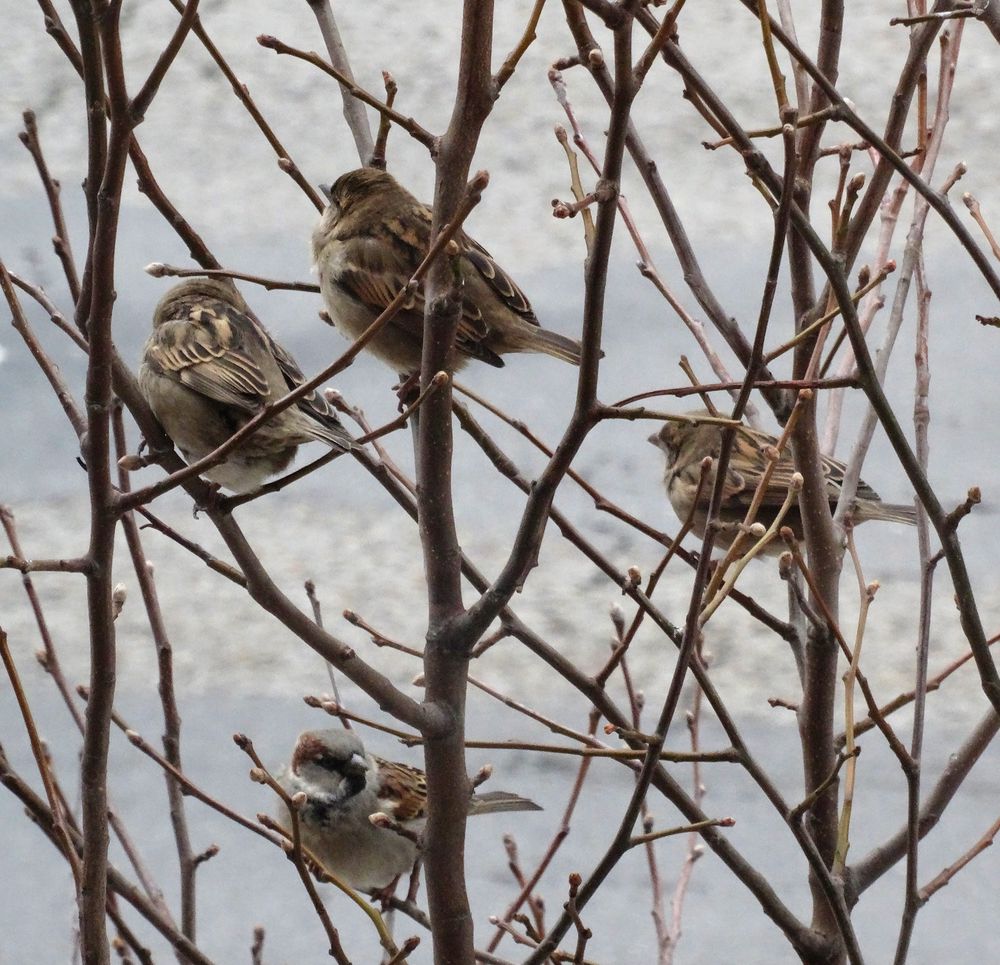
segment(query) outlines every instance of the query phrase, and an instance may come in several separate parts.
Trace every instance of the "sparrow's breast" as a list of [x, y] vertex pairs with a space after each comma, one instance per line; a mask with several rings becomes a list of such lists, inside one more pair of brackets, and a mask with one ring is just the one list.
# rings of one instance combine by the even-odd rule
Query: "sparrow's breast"
[[354, 888], [365, 890], [379, 889], [388, 886], [396, 877], [409, 871], [417, 856], [416, 844], [392, 831], [374, 827], [368, 817], [380, 808], [373, 793], [366, 792], [334, 804], [327, 799], [316, 800], [310, 796], [300, 814], [304, 843], [321, 859], [328, 869]]
[[675, 468], [668, 468], [664, 476], [664, 483], [667, 495], [672, 507], [679, 518], [683, 519], [688, 513], [691, 507], [692, 495], [690, 488], [680, 475]]

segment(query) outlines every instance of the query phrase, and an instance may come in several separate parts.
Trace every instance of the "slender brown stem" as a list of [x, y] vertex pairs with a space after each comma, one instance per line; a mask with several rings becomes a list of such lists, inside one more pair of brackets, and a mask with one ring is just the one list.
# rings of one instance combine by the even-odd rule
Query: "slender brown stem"
[[82, 438], [86, 431], [87, 424], [82, 412], [72, 393], [58, 369], [44, 350], [27, 321], [13, 287], [12, 278], [9, 274], [5, 265], [0, 261], [0, 286], [13, 315], [13, 326], [25, 343], [44, 374], [78, 437]]
[[922, 903], [926, 903], [937, 891], [946, 886], [959, 871], [971, 862], [974, 858], [993, 845], [995, 838], [1000, 832], [1000, 818], [991, 825], [991, 826], [975, 844], [957, 860], [939, 873], [919, 890], [919, 896]]
[[[505, 912], [502, 918], [502, 922], [510, 922], [524, 903], [530, 899], [542, 877], [570, 832], [570, 823], [589, 771], [590, 759], [585, 757], [581, 762], [576, 774], [559, 827], [534, 872], [523, 881], [518, 896]], [[587, 735], [594, 736], [600, 715], [594, 710], [590, 716]], [[498, 928], [487, 948], [492, 951], [498, 946], [504, 932], [502, 928]]]
[[[107, 886], [109, 893], [114, 893], [126, 901], [165, 938], [168, 943], [192, 965], [215, 965], [212, 961], [181, 933], [161, 910], [110, 863], [107, 867]], [[13, 793], [24, 805], [34, 821], [65, 858], [62, 841], [56, 832], [50, 810], [44, 801], [35, 794], [11, 767], [0, 747], [0, 783]], [[83, 845], [79, 834], [73, 830], [74, 848], [78, 854], [82, 853]]]
[[280, 290], [319, 293], [319, 285], [308, 282], [294, 282], [268, 278], [229, 269], [184, 268], [157, 262], [146, 266], [145, 271], [153, 277], [210, 277], [231, 278], [245, 281], [264, 287], [267, 291]]
[[[163, 715], [164, 731], [162, 738], [166, 757], [176, 771], [182, 770], [180, 749], [181, 719], [177, 704], [173, 672], [173, 653], [154, 580], [152, 566], [146, 557], [142, 543], [139, 526], [133, 514], [126, 514], [122, 519], [122, 527], [147, 616], [156, 653], [159, 676], [158, 691]], [[199, 864], [191, 844], [181, 784], [166, 775], [166, 782], [169, 810], [179, 864], [181, 929], [190, 940], [196, 941], [196, 874]], [[119, 459], [128, 451], [121, 408], [117, 406], [113, 413], [113, 432], [116, 450]], [[129, 473], [119, 468], [118, 483], [121, 493], [129, 490]]]
[[161, 52], [142, 87], [130, 102], [131, 126], [136, 126], [144, 120], [147, 111], [158, 91], [160, 86], [193, 26], [196, 19], [200, 0], [187, 0], [180, 19], [170, 40]]
[[[1000, 730], [1000, 717], [990, 708], [957, 749], [953, 752], [938, 779], [920, 804], [917, 828], [921, 840], [937, 825], [949, 804], [975, 764], [990, 746]], [[865, 890], [906, 855], [910, 832], [911, 822], [908, 818], [901, 828], [889, 838], [872, 850], [848, 869], [847, 878], [852, 902]]]
[[[257, 42], [263, 47], [274, 50], [278, 54], [288, 55], [314, 65], [338, 81], [346, 94], [371, 107], [394, 122], [430, 151], [432, 157], [436, 156], [438, 148], [438, 138], [419, 125], [412, 117], [408, 117], [396, 111], [373, 95], [359, 86], [348, 76], [340, 70], [326, 62], [314, 52], [301, 50], [287, 45], [275, 37], [262, 34], [257, 37]], [[368, 150], [367, 157], [371, 156], [372, 150]]]
[[498, 93], [513, 75], [519, 62], [536, 38], [536, 31], [541, 14], [545, 4], [545, 0], [535, 0], [533, 7], [519, 42], [508, 55], [494, 78], [495, 91]]
[[55, 831], [62, 841], [62, 848], [70, 866], [78, 895], [82, 882], [80, 862], [72, 842], [67, 824], [67, 814], [55, 792], [51, 771], [51, 765], [40, 738], [31, 709], [10, 650], [7, 633], [0, 626], [0, 657], [14, 693], [25, 727], [46, 795]]
[[[228, 82], [234, 94], [242, 103], [278, 157], [280, 169], [290, 176], [319, 211], [323, 211], [324, 203], [318, 191], [306, 180], [286, 149], [260, 111], [251, 96], [248, 88], [237, 76], [207, 33], [199, 17], [195, 15], [192, 31], [215, 62], [221, 72]], [[183, 0], [168, 0], [179, 13], [184, 11]]]
[[25, 126], [25, 131], [19, 134], [19, 138], [32, 156], [48, 200], [55, 231], [53, 242], [54, 250], [62, 265], [71, 297], [74, 302], [78, 300], [80, 293], [80, 284], [75, 261], [73, 257], [69, 235], [65, 224], [60, 197], [61, 187], [60, 182], [51, 177], [42, 150], [34, 111], [28, 109], [22, 115]]
[[[332, 450], [306, 465], [249, 493], [227, 498], [223, 501], [224, 508], [228, 511], [262, 496], [282, 490], [292, 483], [308, 475], [344, 454], [341, 450]], [[420, 392], [415, 400], [396, 417], [389, 422], [364, 434], [355, 441], [356, 445], [361, 446], [392, 433], [405, 426], [416, 413], [429, 395], [448, 382], [448, 374], [439, 371], [424, 390]]]

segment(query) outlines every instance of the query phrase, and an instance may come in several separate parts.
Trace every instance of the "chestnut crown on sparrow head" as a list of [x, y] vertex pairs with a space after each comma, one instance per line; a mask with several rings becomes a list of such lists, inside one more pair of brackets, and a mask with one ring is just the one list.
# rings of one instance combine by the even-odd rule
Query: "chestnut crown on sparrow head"
[[[258, 322], [234, 285], [227, 280], [210, 277], [190, 278], [168, 290], [155, 309], [152, 332], [145, 345], [138, 375], [140, 390], [161, 424], [187, 462], [195, 462], [214, 450], [266, 406], [301, 384], [305, 378], [291, 355]], [[227, 455], [226, 461], [204, 473], [209, 480], [237, 492], [250, 491], [290, 464], [300, 444], [316, 440], [346, 452], [354, 443], [326, 401], [314, 391], [269, 420]]]
[[[407, 831], [418, 834], [425, 824], [427, 803], [426, 779], [422, 770], [368, 754], [356, 732], [334, 728], [304, 732], [299, 736], [289, 765], [276, 779], [292, 795], [302, 791], [306, 798], [299, 815], [303, 843], [320, 859], [327, 869], [353, 888], [367, 891], [385, 888], [413, 867], [418, 851], [415, 841], [388, 828], [374, 826], [368, 816], [381, 811]], [[469, 803], [469, 815], [497, 812], [541, 810], [536, 803], [505, 791], [472, 794]], [[283, 804], [280, 820], [288, 822]]]
[[[374, 168], [361, 168], [341, 175], [326, 192], [329, 202], [312, 235], [312, 254], [326, 306], [333, 323], [352, 339], [360, 335], [406, 285], [430, 248], [431, 210], [400, 185], [392, 175]], [[540, 352], [579, 365], [581, 348], [577, 341], [541, 328], [524, 293], [481, 245], [460, 230], [454, 238], [460, 248], [460, 267], [463, 280], [461, 317], [456, 338], [456, 370], [472, 357], [497, 367], [503, 366], [502, 354], [518, 352]], [[409, 375], [420, 370], [425, 295], [422, 284], [368, 346], [372, 353], [399, 373]]]
[[[701, 476], [701, 463], [707, 456], [717, 461], [721, 449], [723, 426], [716, 423], [693, 421], [709, 415], [706, 409], [685, 413], [692, 421], [668, 421], [648, 440], [662, 450], [666, 458], [664, 483], [669, 500], [677, 516], [683, 521], [693, 512], [693, 531], [700, 537], [704, 536], [710, 497], [715, 481], [715, 463], [709, 472], [696, 506], [695, 501]], [[722, 493], [717, 546], [727, 548], [736, 537], [769, 461], [763, 451], [766, 446], [774, 447], [778, 441], [774, 436], [742, 425], [736, 431]], [[878, 519], [914, 524], [917, 515], [913, 506], [888, 504], [864, 481], [859, 481], [851, 515], [855, 523]], [[776, 463], [766, 487], [756, 520], [769, 526], [788, 493], [796, 467], [786, 448]], [[832, 510], [839, 499], [846, 467], [832, 458], [823, 457], [827, 493]], [[782, 522], [793, 530], [798, 540], [803, 538], [802, 520], [797, 505], [793, 505]], [[770, 544], [773, 553], [780, 553], [785, 545], [777, 541]]]

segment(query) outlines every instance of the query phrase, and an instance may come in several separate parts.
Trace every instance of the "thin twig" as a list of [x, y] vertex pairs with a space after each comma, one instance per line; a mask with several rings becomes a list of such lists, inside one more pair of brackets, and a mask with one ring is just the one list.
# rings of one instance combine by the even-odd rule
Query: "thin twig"
[[54, 790], [51, 771], [51, 763], [44, 749], [36, 727], [33, 715], [10, 651], [6, 632], [0, 626], [0, 656], [15, 696], [28, 736], [31, 748], [45, 791], [52, 817], [54, 828], [62, 840], [64, 853], [70, 865], [78, 894], [81, 886], [81, 871], [79, 859], [72, 841], [66, 821], [66, 815]]
[[363, 104], [354, 94], [355, 83], [346, 48], [342, 40], [334, 14], [331, 0], [307, 0], [316, 18], [327, 49], [331, 64], [346, 78], [347, 82], [341, 84], [344, 116], [355, 142], [360, 160], [363, 165], [370, 165], [375, 156], [369, 120]]
[[60, 196], [61, 187], [60, 182], [51, 177], [42, 151], [34, 110], [24, 110], [22, 116], [26, 130], [18, 135], [34, 161], [48, 200], [55, 231], [53, 242], [54, 250], [62, 265], [71, 299], [75, 304], [80, 294], [80, 283], [63, 214]]
[[264, 287], [267, 291], [280, 290], [317, 293], [321, 290], [317, 284], [308, 282], [294, 282], [267, 278], [230, 269], [183, 268], [158, 262], [153, 262], [145, 267], [145, 272], [153, 277], [208, 277], [231, 278], [241, 280]]
[[[314, 52], [301, 50], [290, 46], [273, 36], [262, 34], [257, 37], [257, 42], [263, 47], [274, 50], [278, 54], [286, 54], [314, 65], [338, 81], [345, 93], [371, 107], [394, 122], [430, 151], [432, 156], [436, 156], [438, 148], [438, 138], [427, 131], [412, 118], [404, 116], [355, 83], [352, 79], [335, 67], [326, 62]], [[367, 156], [371, 156], [370, 149]]]
[[[228, 511], [262, 496], [279, 491], [296, 481], [308, 475], [344, 454], [342, 450], [331, 450], [310, 463], [251, 492], [236, 496], [226, 497], [221, 502], [223, 507]], [[438, 372], [412, 402], [396, 417], [382, 426], [365, 433], [355, 441], [355, 445], [359, 446], [372, 442], [404, 427], [414, 414], [432, 393], [448, 383], [449, 378], [446, 372]]]

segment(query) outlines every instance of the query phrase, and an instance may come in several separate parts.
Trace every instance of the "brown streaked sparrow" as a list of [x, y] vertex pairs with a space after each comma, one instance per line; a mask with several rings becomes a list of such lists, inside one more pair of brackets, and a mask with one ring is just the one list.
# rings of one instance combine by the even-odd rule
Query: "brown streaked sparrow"
[[[340, 176], [326, 192], [329, 203], [312, 236], [312, 254], [326, 306], [335, 326], [352, 340], [362, 333], [408, 282], [430, 247], [431, 211], [387, 173], [374, 168], [360, 168]], [[517, 352], [540, 352], [579, 365], [581, 348], [576, 341], [541, 327], [525, 295], [482, 246], [460, 230], [455, 236], [461, 255], [462, 313], [456, 338], [455, 370], [460, 368], [472, 357], [498, 368], [504, 365], [500, 355]], [[368, 345], [369, 351], [400, 374], [411, 375], [420, 369], [425, 294], [422, 285]]]
[[[299, 736], [289, 765], [276, 778], [290, 796], [303, 791], [306, 800], [298, 813], [303, 842], [332, 873], [355, 889], [369, 891], [384, 889], [413, 867], [419, 850], [415, 841], [388, 828], [373, 826], [368, 817], [381, 811], [406, 831], [420, 834], [425, 823], [427, 802], [426, 779], [422, 770], [368, 754], [356, 732], [339, 729], [307, 731]], [[498, 791], [471, 795], [468, 814], [475, 815], [497, 812], [542, 810], [536, 803], [508, 792]], [[288, 828], [288, 815], [283, 805], [279, 819]]]
[[[701, 463], [707, 457], [718, 458], [721, 448], [723, 425], [706, 422], [669, 421], [647, 440], [662, 450], [666, 458], [664, 482], [668, 498], [679, 519], [685, 520], [691, 512], [701, 476]], [[769, 462], [764, 452], [766, 447], [775, 447], [778, 439], [766, 433], [742, 425], [736, 431], [722, 494], [717, 548], [729, 547], [738, 534], [759, 482]], [[916, 519], [915, 507], [885, 503], [865, 481], [859, 481], [851, 515], [854, 523], [877, 519], [914, 524]], [[787, 494], [796, 470], [787, 448], [776, 461], [755, 520], [767, 526], [772, 523]], [[839, 497], [846, 467], [841, 462], [823, 456], [828, 498], [833, 510]], [[700, 537], [704, 536], [709, 502], [715, 478], [714, 463], [693, 513], [693, 531]], [[791, 528], [800, 541], [803, 537], [801, 517], [797, 505], [792, 504], [782, 523]], [[775, 540], [768, 545], [768, 552], [777, 555], [785, 549], [783, 541]], [[704, 409], [686, 413], [693, 420], [709, 415]]]
[[[138, 378], [144, 397], [185, 460], [191, 463], [213, 451], [269, 403], [276, 401], [305, 380], [293, 357], [257, 322], [235, 286], [222, 278], [192, 278], [168, 290], [155, 309], [152, 332], [144, 348]], [[268, 421], [260, 429], [228, 454], [225, 462], [204, 473], [209, 480], [239, 493], [258, 488], [265, 478], [289, 466], [300, 444], [317, 440], [346, 452], [354, 443], [324, 398], [314, 391]]]

